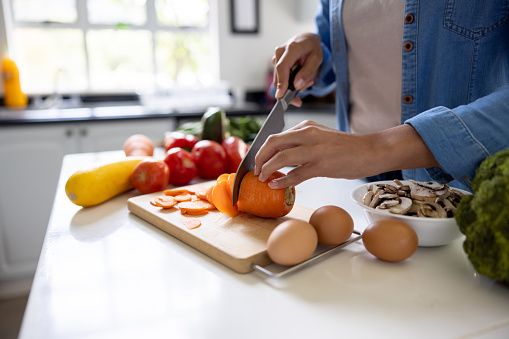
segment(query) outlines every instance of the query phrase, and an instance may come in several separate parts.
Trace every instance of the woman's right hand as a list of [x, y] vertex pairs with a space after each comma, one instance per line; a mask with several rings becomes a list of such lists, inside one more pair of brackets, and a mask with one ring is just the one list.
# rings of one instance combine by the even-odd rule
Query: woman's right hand
[[[323, 54], [321, 44], [321, 40], [318, 35], [311, 33], [303, 33], [293, 37], [283, 45], [276, 47], [275, 54], [272, 59], [274, 67], [274, 75], [273, 84], [276, 89], [275, 97], [278, 99], [282, 98], [288, 89], [288, 81], [291, 70], [298, 64], [302, 66], [301, 70], [297, 73], [294, 83], [294, 87], [302, 92], [313, 85], [315, 80], [319, 73], [323, 58]], [[301, 98], [295, 98], [291, 103], [299, 107], [302, 103]]]

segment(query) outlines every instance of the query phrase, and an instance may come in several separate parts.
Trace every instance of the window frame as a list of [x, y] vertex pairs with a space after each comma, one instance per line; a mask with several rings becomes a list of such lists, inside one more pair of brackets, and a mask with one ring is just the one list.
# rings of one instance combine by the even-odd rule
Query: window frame
[[[87, 38], [87, 32], [91, 30], [110, 29], [118, 29], [118, 24], [94, 24], [89, 22], [88, 17], [87, 0], [75, 0], [77, 16], [75, 23], [47, 22], [16, 21], [14, 15], [12, 0], [0, 0], [0, 54], [3, 55], [8, 46], [13, 46], [13, 32], [15, 28], [29, 28], [50, 29], [71, 28], [80, 30], [83, 36], [84, 52], [87, 88], [82, 92], [75, 93], [93, 94], [98, 92], [91, 88], [91, 76]], [[146, 22], [141, 25], [129, 24], [122, 28], [126, 30], [142, 30], [150, 32], [151, 36], [151, 49], [153, 84], [154, 91], [167, 90], [161, 88], [157, 82], [157, 75], [158, 73], [156, 55], [156, 36], [158, 32], [190, 32], [207, 33], [210, 38], [211, 54], [218, 49], [213, 47], [215, 40], [211, 23], [213, 22], [212, 17], [213, 10], [217, 7], [216, 0], [208, 0], [209, 7], [208, 20], [207, 25], [203, 27], [191, 26], [193, 27], [185, 26], [180, 27], [161, 25], [158, 20], [156, 11], [155, 0], [146, 0]], [[211, 55], [213, 67], [212, 73], [219, 82], [219, 66], [217, 61], [217, 56]], [[126, 93], [126, 90], [118, 90], [110, 93]]]

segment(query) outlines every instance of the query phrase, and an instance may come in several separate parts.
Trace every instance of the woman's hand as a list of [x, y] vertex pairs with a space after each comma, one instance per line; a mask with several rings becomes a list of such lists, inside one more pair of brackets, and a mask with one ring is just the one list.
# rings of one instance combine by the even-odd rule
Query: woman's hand
[[352, 179], [366, 177], [393, 170], [430, 167], [439, 165], [419, 135], [411, 125], [406, 124], [380, 132], [365, 134], [354, 134], [342, 132], [316, 123], [312, 121], [305, 121], [282, 133], [271, 135], [258, 152], [255, 159], [255, 175], [259, 175], [259, 181], [266, 181], [272, 173], [287, 166], [297, 166], [286, 175], [269, 183], [270, 188], [281, 188], [295, 185], [314, 177], [326, 177]]
[[[276, 89], [275, 97], [278, 99], [282, 98], [288, 89], [288, 81], [291, 70], [299, 63], [303, 68], [297, 74], [293, 85], [297, 89], [302, 91], [312, 86], [319, 73], [323, 58], [323, 54], [322, 50], [320, 37], [312, 33], [303, 33], [292, 38], [283, 45], [276, 48], [275, 53], [272, 59], [274, 67], [274, 75], [273, 84]], [[301, 98], [295, 98], [291, 103], [299, 107], [302, 103]]]

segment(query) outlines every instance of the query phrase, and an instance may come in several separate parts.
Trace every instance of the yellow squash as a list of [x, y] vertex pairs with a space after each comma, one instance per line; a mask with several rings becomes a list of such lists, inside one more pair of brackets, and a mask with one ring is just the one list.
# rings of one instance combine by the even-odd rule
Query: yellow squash
[[88, 169], [78, 171], [69, 177], [66, 183], [65, 190], [67, 196], [74, 204], [85, 207], [93, 206], [101, 203], [117, 195], [133, 188], [133, 186], [130, 180], [130, 176], [137, 164], [147, 157], [141, 156], [131, 156], [117, 162], [99, 165], [93, 167]]

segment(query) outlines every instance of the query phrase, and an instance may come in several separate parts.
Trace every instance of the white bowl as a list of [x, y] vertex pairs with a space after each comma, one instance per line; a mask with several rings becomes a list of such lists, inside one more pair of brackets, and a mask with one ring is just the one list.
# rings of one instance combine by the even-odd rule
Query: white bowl
[[[404, 221], [417, 233], [419, 247], [425, 247], [440, 246], [448, 244], [462, 235], [457, 225], [455, 218], [424, 218], [413, 216], [401, 215], [393, 214], [377, 210], [362, 203], [362, 198], [368, 190], [368, 185], [385, 184], [395, 184], [390, 180], [386, 181], [380, 181], [364, 184], [354, 189], [351, 193], [352, 199], [361, 207], [366, 218], [369, 224], [373, 223], [374, 221], [387, 219]], [[470, 193], [460, 189], [454, 188], [464, 194], [470, 194]], [[413, 185], [412, 183], [405, 181], [400, 181], [406, 185]]]

